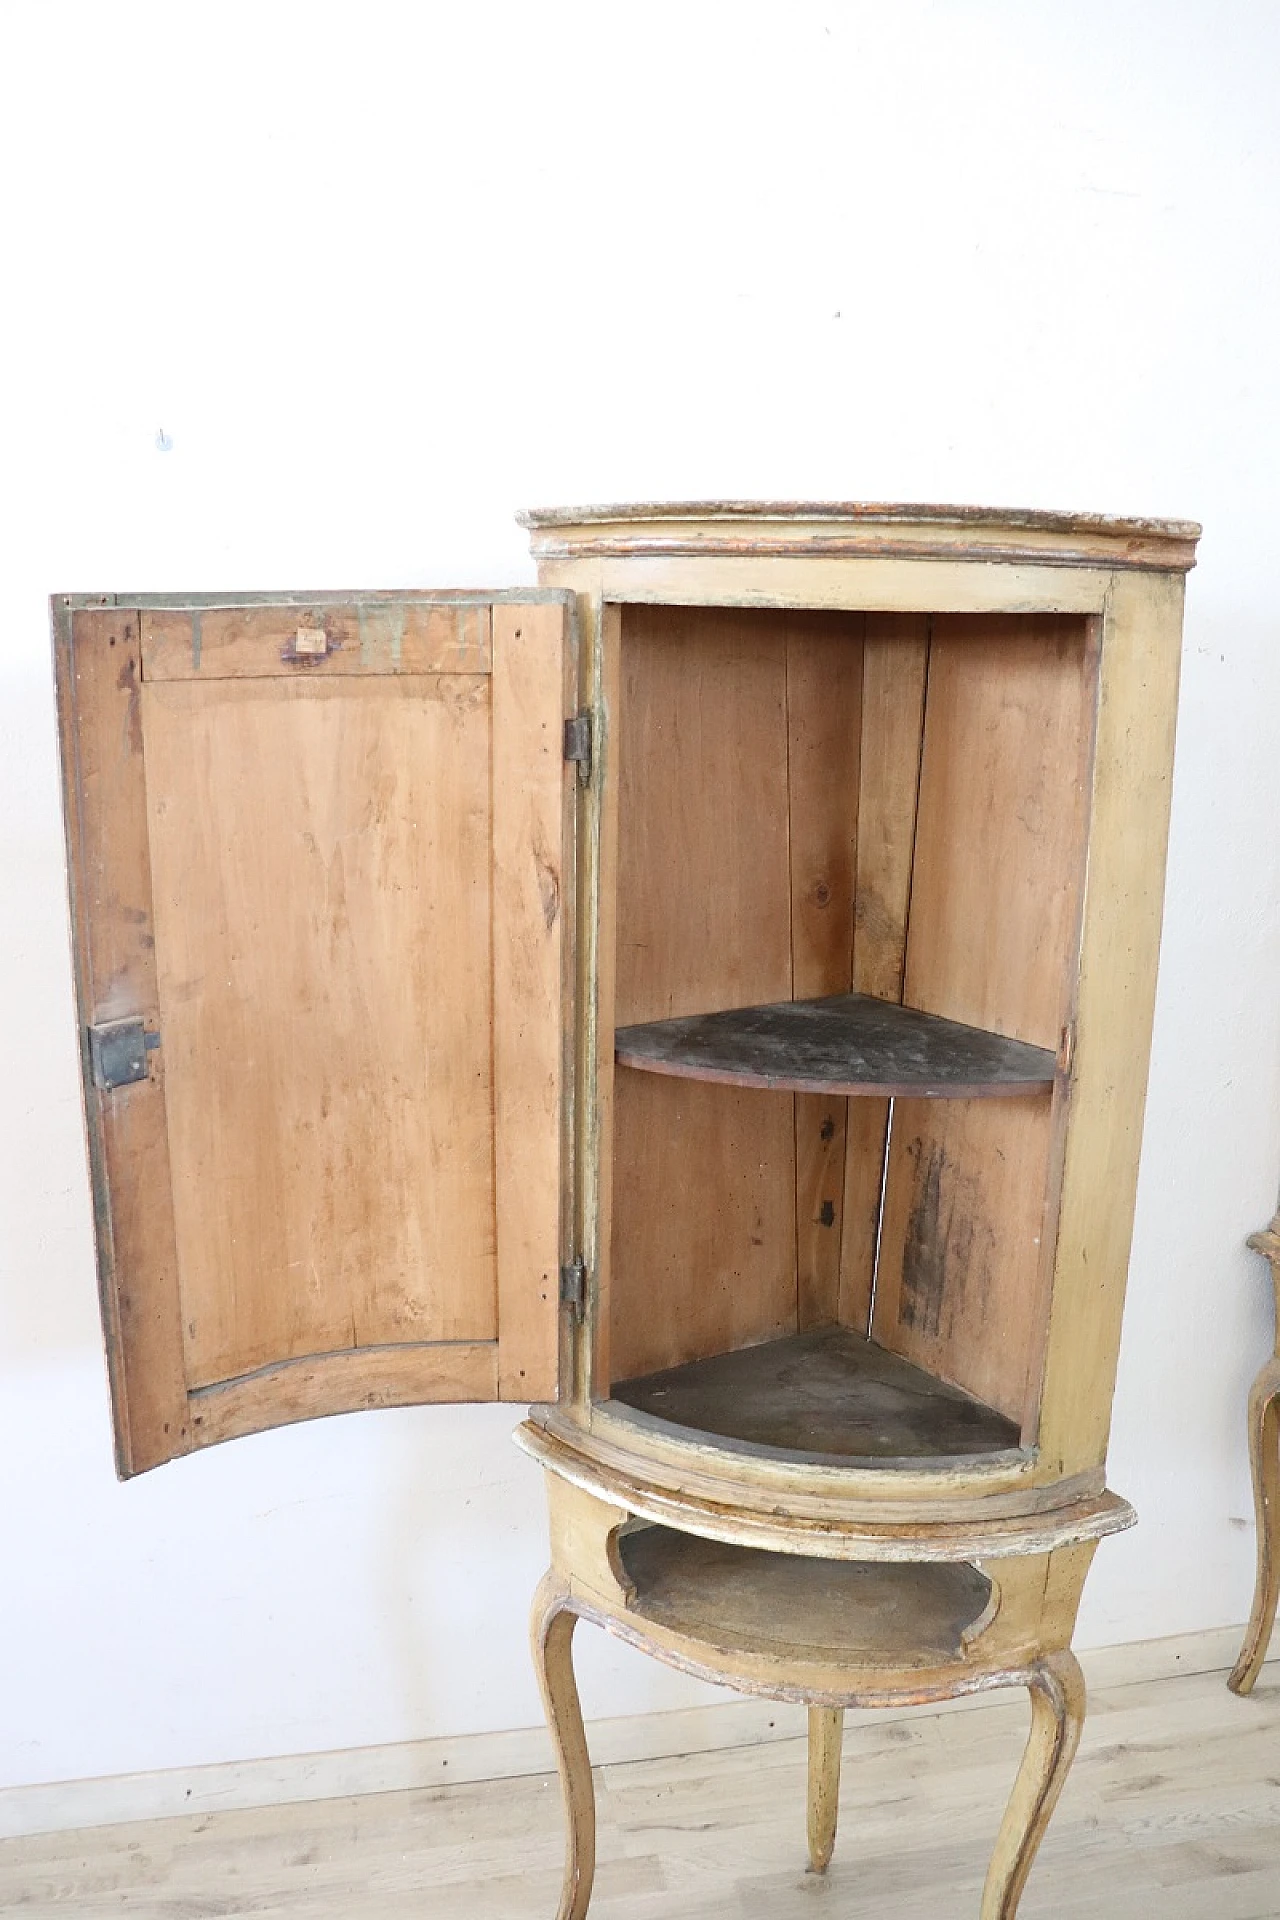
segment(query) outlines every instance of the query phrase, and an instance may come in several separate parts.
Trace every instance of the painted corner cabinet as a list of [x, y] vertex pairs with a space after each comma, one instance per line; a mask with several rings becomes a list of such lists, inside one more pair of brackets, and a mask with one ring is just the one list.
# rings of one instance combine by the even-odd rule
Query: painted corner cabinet
[[78, 989], [102, 1305], [122, 1473], [273, 1423], [371, 1406], [496, 1398], [534, 1403], [518, 1438], [546, 1471], [552, 1564], [535, 1606], [534, 1645], [565, 1784], [569, 1842], [561, 1920], [581, 1920], [591, 1894], [594, 1818], [570, 1638], [584, 1616], [686, 1669], [810, 1707], [809, 1854], [824, 1868], [834, 1841], [842, 1708], [1027, 1685], [1033, 1730], [983, 1893], [983, 1920], [1009, 1920], [1075, 1747], [1084, 1701], [1070, 1634], [1095, 1544], [1133, 1519], [1104, 1472], [1134, 1202], [1159, 938], [1184, 585], [1199, 531], [1193, 524], [947, 508], [722, 503], [531, 512], [536, 592], [55, 601], [55, 625]]

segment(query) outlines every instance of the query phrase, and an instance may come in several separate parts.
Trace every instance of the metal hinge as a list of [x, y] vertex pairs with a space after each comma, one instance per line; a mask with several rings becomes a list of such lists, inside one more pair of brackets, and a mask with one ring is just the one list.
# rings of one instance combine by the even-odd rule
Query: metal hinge
[[565, 761], [577, 763], [579, 782], [586, 785], [591, 777], [593, 758], [593, 734], [591, 713], [585, 711], [567, 719], [564, 724], [564, 736], [563, 755]]
[[142, 1018], [129, 1018], [88, 1027], [89, 1050], [94, 1082], [99, 1089], [108, 1090], [148, 1079], [147, 1052], [161, 1046], [160, 1033], [147, 1032]]
[[586, 1298], [586, 1271], [584, 1261], [579, 1257], [561, 1266], [560, 1272], [560, 1305], [569, 1312], [575, 1320], [581, 1320], [585, 1316]]

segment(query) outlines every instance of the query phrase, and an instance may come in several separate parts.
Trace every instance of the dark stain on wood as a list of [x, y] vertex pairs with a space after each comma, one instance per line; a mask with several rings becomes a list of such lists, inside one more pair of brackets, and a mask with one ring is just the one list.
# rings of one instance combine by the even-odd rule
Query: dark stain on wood
[[140, 696], [139, 658], [136, 651], [137, 629], [131, 621], [125, 626], [122, 637], [129, 650], [122, 663], [117, 678], [117, 688], [128, 695], [126, 726], [127, 750], [129, 754], [142, 755], [143, 749]]
[[828, 1326], [614, 1384], [613, 1397], [628, 1407], [675, 1425], [757, 1447], [822, 1456], [891, 1459], [978, 1454], [1014, 1448], [1019, 1444], [1019, 1426], [973, 1397], [849, 1329]]
[[945, 1308], [955, 1315], [961, 1295], [968, 1294], [980, 1308], [990, 1293], [990, 1228], [982, 1218], [974, 1179], [951, 1166], [942, 1143], [935, 1140], [924, 1150], [918, 1139], [908, 1149], [916, 1167], [913, 1198], [903, 1251], [899, 1322], [931, 1339], [941, 1335]]
[[968, 1098], [1016, 1096], [1053, 1085], [1056, 1068], [1054, 1052], [864, 994], [839, 994], [820, 998], [731, 1009], [618, 1028], [615, 1038], [616, 1059], [622, 1065], [656, 1073], [757, 1087], [832, 1094]]

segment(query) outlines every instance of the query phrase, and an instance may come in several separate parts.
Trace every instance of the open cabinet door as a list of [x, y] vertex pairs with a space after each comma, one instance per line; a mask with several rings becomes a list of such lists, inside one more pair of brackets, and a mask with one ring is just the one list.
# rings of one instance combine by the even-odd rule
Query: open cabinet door
[[565, 993], [572, 976], [573, 770], [564, 763], [564, 725], [577, 683], [567, 594], [100, 603], [55, 602], [56, 651], [76, 966], [101, 1296], [120, 1472], [128, 1476], [201, 1445], [293, 1420], [380, 1405], [551, 1398], [556, 1388], [559, 1264], [568, 1149]]

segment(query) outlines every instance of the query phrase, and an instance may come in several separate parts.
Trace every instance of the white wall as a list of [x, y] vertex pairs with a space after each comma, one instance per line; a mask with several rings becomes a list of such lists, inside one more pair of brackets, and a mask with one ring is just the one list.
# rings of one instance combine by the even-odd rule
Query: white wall
[[[1242, 1423], [1245, 1385], [1271, 1343], [1266, 1270], [1241, 1242], [1269, 1217], [1280, 1172], [1280, 847], [1274, 731], [1280, 707], [1277, 204], [1280, 13], [1264, 0], [1099, 0], [681, 5], [138, 5], [8, 1], [0, 10], [0, 990], [5, 1100], [0, 1119], [0, 1648], [4, 1648], [0, 1785], [535, 1723], [523, 1618], [545, 1551], [539, 1480], [509, 1444], [511, 1409], [443, 1409], [354, 1416], [239, 1442], [121, 1487], [113, 1480], [76, 1079], [45, 610], [51, 590], [514, 584], [533, 578], [513, 512], [519, 504], [718, 494], [969, 501], [1200, 516], [1207, 529], [1190, 592], [1169, 896], [1149, 1117], [1111, 1467], [1144, 1525], [1099, 1553], [1080, 1637], [1095, 1645], [1240, 1621], [1251, 1591], [1252, 1527]], [[584, 1634], [588, 1710], [618, 1714], [695, 1698], [691, 1685]]]

